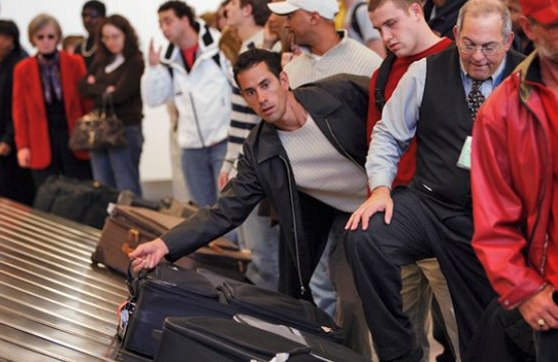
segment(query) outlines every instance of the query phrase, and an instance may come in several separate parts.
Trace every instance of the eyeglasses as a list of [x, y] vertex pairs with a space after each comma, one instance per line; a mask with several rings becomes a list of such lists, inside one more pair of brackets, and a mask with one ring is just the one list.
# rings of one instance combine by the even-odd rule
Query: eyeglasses
[[462, 53], [468, 55], [475, 54], [479, 48], [484, 56], [490, 56], [494, 55], [502, 48], [503, 44], [501, 43], [493, 42], [485, 44], [479, 45], [473, 43], [465, 40], [461, 40], [458, 47]]
[[52, 40], [54, 40], [56, 37], [57, 36], [53, 34], [49, 34], [45, 35], [41, 34], [36, 36], [37, 40], [41, 41], [45, 39]]

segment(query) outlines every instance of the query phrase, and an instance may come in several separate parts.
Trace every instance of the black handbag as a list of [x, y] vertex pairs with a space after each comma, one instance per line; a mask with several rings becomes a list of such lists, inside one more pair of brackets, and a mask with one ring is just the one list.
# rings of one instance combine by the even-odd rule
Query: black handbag
[[[126, 145], [125, 130], [123, 123], [115, 114], [111, 93], [106, 93], [103, 95], [102, 110], [95, 110], [85, 115], [76, 122], [69, 141], [69, 148], [75, 151], [83, 151], [100, 150], [104, 149], [124, 146]], [[107, 110], [107, 102], [108, 104], [108, 113]]]

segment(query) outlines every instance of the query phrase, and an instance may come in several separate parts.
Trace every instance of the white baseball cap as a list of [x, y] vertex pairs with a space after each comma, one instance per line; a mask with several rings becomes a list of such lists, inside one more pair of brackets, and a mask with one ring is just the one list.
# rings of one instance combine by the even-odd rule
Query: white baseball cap
[[294, 12], [300, 9], [312, 12], [317, 12], [321, 16], [332, 21], [339, 10], [337, 0], [287, 0], [285, 1], [275, 2], [266, 4], [273, 13], [280, 15], [286, 15]]

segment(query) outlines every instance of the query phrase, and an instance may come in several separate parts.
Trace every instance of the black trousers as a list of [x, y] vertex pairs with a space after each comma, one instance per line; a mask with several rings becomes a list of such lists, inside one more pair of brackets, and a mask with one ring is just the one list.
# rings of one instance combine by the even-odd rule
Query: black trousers
[[363, 305], [366, 317], [380, 360], [388, 360], [408, 355], [420, 357], [412, 348], [415, 344], [413, 334], [408, 317], [402, 312], [401, 284], [401, 267], [415, 261], [431, 257], [437, 258], [448, 284], [453, 301], [458, 328], [460, 345], [462, 356], [484, 309], [496, 295], [489, 283], [485, 273], [471, 246], [471, 239], [473, 232], [473, 223], [471, 213], [461, 209], [452, 207], [408, 188], [399, 188], [393, 192], [394, 212], [390, 225], [384, 224], [384, 213], [378, 213], [371, 218], [368, 230], [358, 230], [346, 233], [345, 245], [347, 255]]
[[30, 205], [32, 206], [35, 194], [35, 190], [32, 177], [29, 169], [20, 168], [17, 161], [17, 149], [14, 148], [10, 154], [6, 156], [0, 156], [0, 196]]
[[534, 332], [534, 339], [536, 354], [536, 362], [554, 362], [558, 361], [558, 329], [551, 329], [543, 332], [538, 331]]
[[43, 169], [33, 169], [32, 174], [36, 189], [40, 187], [49, 176], [61, 174], [69, 177], [87, 180], [92, 178], [91, 166], [89, 160], [80, 160], [75, 157], [72, 151], [68, 148], [69, 136], [67, 130], [57, 130], [49, 129], [51, 150], [51, 162], [49, 166]]

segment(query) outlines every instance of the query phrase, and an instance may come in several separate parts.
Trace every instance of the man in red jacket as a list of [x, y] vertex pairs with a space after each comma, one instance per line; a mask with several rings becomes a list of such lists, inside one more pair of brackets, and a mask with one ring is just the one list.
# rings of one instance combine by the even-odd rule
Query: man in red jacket
[[492, 285], [500, 296], [499, 302], [507, 309], [518, 308], [525, 321], [533, 328], [537, 361], [558, 361], [558, 295], [555, 289], [558, 285], [558, 38], [558, 0], [520, 0], [523, 14], [520, 21], [527, 37], [535, 43], [537, 50], [523, 62], [512, 76], [506, 80], [481, 109], [475, 124], [472, 147], [472, 189], [473, 193], [475, 230], [473, 246], [487, 273]]
[[[369, 143], [374, 125], [381, 119], [383, 106], [391, 96], [401, 78], [411, 64], [416, 61], [447, 48], [452, 42], [449, 38], [437, 36], [428, 25], [424, 16], [420, 0], [370, 0], [368, 8], [372, 23], [379, 30], [383, 43], [390, 52], [380, 67], [372, 76], [370, 86], [370, 98], [367, 125], [367, 135]], [[422, 345], [427, 356], [428, 339], [424, 326], [430, 305], [432, 290], [441, 306], [443, 318], [446, 323], [446, 332], [453, 345], [453, 351], [459, 356], [457, 337], [457, 329], [450, 294], [436, 258], [428, 258], [402, 268], [403, 285], [402, 294], [405, 301], [406, 309], [414, 326], [417, 337], [416, 341]], [[407, 185], [413, 177], [415, 170], [416, 141], [413, 141], [400, 161], [394, 185]]]

